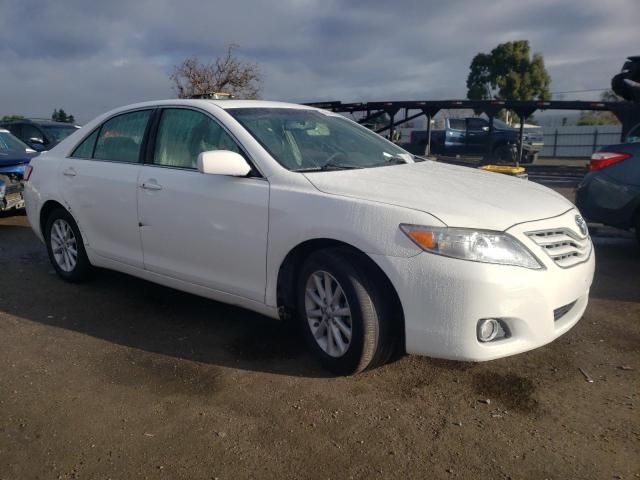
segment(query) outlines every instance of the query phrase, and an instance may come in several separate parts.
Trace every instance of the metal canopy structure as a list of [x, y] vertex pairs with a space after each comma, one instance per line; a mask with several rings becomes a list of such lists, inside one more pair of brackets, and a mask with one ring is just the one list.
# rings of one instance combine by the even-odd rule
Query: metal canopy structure
[[[478, 113], [485, 113], [489, 118], [490, 130], [493, 130], [493, 119], [501, 110], [506, 109], [515, 112], [520, 119], [520, 136], [518, 161], [522, 156], [524, 126], [525, 120], [538, 110], [569, 110], [592, 111], [610, 111], [622, 122], [622, 141], [630, 129], [640, 123], [640, 104], [628, 102], [560, 101], [485, 100], [426, 100], [422, 101], [387, 101], [356, 103], [343, 103], [339, 101], [305, 103], [307, 105], [339, 113], [364, 113], [365, 117], [358, 119], [359, 123], [364, 123], [384, 113], [391, 117], [388, 125], [378, 129], [375, 133], [382, 133], [388, 130], [391, 139], [395, 128], [409, 121], [423, 116], [427, 116], [427, 142], [426, 155], [430, 154], [431, 144], [431, 120], [440, 110], [453, 109], [471, 109]], [[404, 118], [396, 120], [396, 115], [404, 110]]]

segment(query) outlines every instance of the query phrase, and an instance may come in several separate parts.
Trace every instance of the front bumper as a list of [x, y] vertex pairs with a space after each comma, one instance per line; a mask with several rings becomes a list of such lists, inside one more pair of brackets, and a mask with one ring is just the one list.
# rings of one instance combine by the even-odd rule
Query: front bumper
[[[539, 230], [548, 225], [569, 225], [568, 220], [575, 217], [576, 211], [572, 210], [561, 217], [516, 226], [508, 231], [522, 241], [544, 263], [545, 269], [539, 270], [474, 262], [449, 258], [425, 252], [410, 258], [371, 256], [387, 274], [396, 288], [404, 310], [407, 353], [457, 360], [474, 361], [490, 360], [523, 352], [545, 345], [566, 332], [581, 318], [587, 306], [589, 290], [593, 279], [595, 260], [592, 248], [588, 260], [569, 268], [561, 268], [537, 245], [523, 235], [525, 231]], [[509, 338], [483, 343], [477, 341], [477, 320], [496, 317], [506, 323], [511, 333]], [[558, 319], [554, 319], [554, 311], [573, 303], [572, 307]]]

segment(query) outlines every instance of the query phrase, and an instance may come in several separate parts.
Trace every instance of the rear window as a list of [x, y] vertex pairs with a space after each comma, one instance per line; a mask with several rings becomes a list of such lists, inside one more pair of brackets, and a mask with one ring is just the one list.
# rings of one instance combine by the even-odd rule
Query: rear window
[[449, 127], [452, 129], [461, 130], [465, 130], [466, 126], [465, 119], [449, 119]]
[[143, 138], [145, 133], [151, 110], [144, 110], [119, 115], [109, 120], [102, 125], [97, 141], [93, 157], [94, 159], [133, 163], [138, 162]]
[[86, 138], [73, 152], [71, 157], [78, 158], [82, 158], [91, 159], [93, 156], [94, 147], [95, 145], [99, 130], [97, 128], [93, 133]]

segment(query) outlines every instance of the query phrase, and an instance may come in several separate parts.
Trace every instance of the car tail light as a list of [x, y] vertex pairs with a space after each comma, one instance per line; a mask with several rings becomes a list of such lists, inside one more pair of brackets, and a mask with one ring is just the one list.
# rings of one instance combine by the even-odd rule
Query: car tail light
[[631, 155], [626, 153], [618, 152], [608, 152], [599, 152], [595, 153], [591, 156], [590, 169], [591, 171], [600, 170], [608, 166], [618, 163], [627, 159], [631, 157]]
[[33, 168], [31, 165], [27, 165], [25, 168], [24, 177], [24, 181], [29, 181], [30, 178], [33, 172]]

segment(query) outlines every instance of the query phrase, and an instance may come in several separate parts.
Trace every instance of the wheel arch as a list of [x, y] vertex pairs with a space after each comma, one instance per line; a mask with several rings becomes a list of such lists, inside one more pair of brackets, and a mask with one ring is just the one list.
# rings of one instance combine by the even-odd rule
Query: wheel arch
[[45, 231], [45, 226], [48, 218], [51, 213], [58, 208], [61, 208], [67, 211], [69, 210], [61, 203], [55, 200], [47, 200], [43, 205], [40, 210], [39, 217], [39, 225], [40, 231], [44, 239]]
[[360, 263], [370, 274], [375, 276], [383, 285], [384, 290], [390, 293], [395, 314], [400, 320], [397, 333], [400, 337], [400, 344], [404, 353], [405, 345], [405, 324], [404, 313], [401, 301], [395, 287], [385, 272], [371, 257], [361, 250], [345, 242], [328, 238], [317, 238], [304, 241], [291, 249], [282, 262], [279, 269], [277, 279], [277, 303], [279, 314], [283, 320], [289, 321], [296, 315], [296, 301], [295, 297], [296, 285], [300, 270], [305, 259], [314, 252], [325, 249], [336, 248], [342, 248], [354, 254]]

